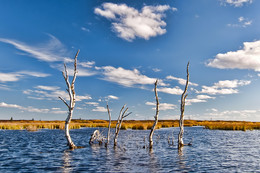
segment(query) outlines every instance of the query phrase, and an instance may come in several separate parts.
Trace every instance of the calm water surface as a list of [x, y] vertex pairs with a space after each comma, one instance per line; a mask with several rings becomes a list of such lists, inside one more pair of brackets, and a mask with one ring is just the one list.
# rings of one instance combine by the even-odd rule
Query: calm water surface
[[[150, 131], [121, 130], [119, 134], [118, 147], [114, 149], [112, 145], [106, 148], [97, 144], [89, 146], [88, 141], [95, 128], [88, 128], [71, 130], [71, 135], [75, 144], [79, 146], [84, 146], [85, 148], [73, 150], [68, 150], [66, 144], [63, 130], [50, 130], [44, 129], [36, 132], [0, 130], [0, 172], [260, 172], [260, 131], [215, 131], [204, 129], [201, 127], [186, 127], [184, 141], [187, 143], [192, 140], [192, 146], [185, 146], [182, 152], [179, 153], [176, 145], [179, 128], [171, 128], [156, 130], [154, 136], [154, 146], [152, 151], [144, 148], [148, 143], [147, 137]], [[168, 136], [172, 137], [173, 133], [175, 145], [168, 145]], [[105, 135], [107, 129], [101, 129]]]

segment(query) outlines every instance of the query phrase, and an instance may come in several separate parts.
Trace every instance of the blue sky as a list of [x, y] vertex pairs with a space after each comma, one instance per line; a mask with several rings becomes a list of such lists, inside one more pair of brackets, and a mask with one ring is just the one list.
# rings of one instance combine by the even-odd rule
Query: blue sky
[[181, 94], [183, 90], [186, 76], [186, 64], [190, 60], [190, 82], [185, 112], [185, 119], [218, 120], [239, 120], [260, 121], [260, 99], [259, 95], [260, 77], [260, 1], [252, 0], [157, 0], [139, 0], [111, 1], [99, 0], [91, 1], [53, 0], [35, 1], [31, 0], [17, 1], [2, 0], [0, 4], [0, 115], [0, 119], [20, 119], [65, 120], [67, 109], [58, 96], [68, 98], [65, 81], [62, 76], [63, 63], [67, 64], [68, 68], [72, 69], [74, 56], [79, 48], [78, 65], [78, 75], [75, 85], [77, 102], [73, 118], [94, 119], [107, 119], [106, 105], [108, 101], [111, 111], [113, 120], [117, 118], [120, 109], [125, 103], [132, 114], [127, 119], [152, 119], [155, 114], [155, 99], [153, 89], [155, 80], [159, 79], [158, 90], [160, 105], [159, 119], [178, 119], [180, 112], [179, 107]]

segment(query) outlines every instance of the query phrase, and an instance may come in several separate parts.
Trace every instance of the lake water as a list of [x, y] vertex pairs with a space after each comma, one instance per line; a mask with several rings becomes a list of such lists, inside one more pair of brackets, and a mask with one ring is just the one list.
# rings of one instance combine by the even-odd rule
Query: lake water
[[[150, 131], [120, 130], [118, 141], [118, 147], [114, 149], [112, 140], [110, 146], [106, 148], [97, 144], [89, 145], [88, 142], [91, 134], [97, 128], [87, 128], [71, 130], [71, 136], [74, 142], [78, 146], [83, 146], [86, 148], [72, 150], [68, 150], [63, 130], [52, 130], [44, 129], [36, 132], [0, 130], [0, 172], [230, 172], [260, 172], [260, 131], [232, 131], [208, 130], [201, 127], [185, 127], [184, 141], [187, 143], [192, 140], [192, 146], [184, 146], [183, 151], [179, 153], [176, 145], [179, 128], [169, 128], [156, 130], [154, 136], [154, 146], [152, 151], [143, 147], [148, 144], [147, 137]], [[175, 145], [168, 145], [168, 136], [172, 137], [173, 133]], [[106, 135], [106, 129], [99, 128]]]

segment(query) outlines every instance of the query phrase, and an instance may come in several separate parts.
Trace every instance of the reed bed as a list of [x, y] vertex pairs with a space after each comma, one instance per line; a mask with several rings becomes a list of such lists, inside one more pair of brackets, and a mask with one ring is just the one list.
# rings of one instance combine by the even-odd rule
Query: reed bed
[[[249, 130], [260, 130], [260, 122], [256, 122], [234, 121], [207, 121], [189, 120], [185, 120], [183, 125], [187, 127], [198, 126], [203, 126], [207, 129], [214, 130], [240, 130], [244, 131]], [[9, 130], [21, 130], [36, 131], [39, 129], [58, 129], [63, 130], [65, 125], [65, 121], [45, 121], [23, 120], [0, 120], [0, 129]], [[120, 128], [123, 130], [131, 129], [136, 130], [148, 130], [152, 128], [153, 124], [153, 120], [125, 120]], [[108, 127], [108, 121], [104, 120], [81, 120], [77, 119], [71, 121], [70, 126], [71, 129], [79, 129], [85, 127]], [[162, 128], [179, 127], [179, 120], [159, 120], [156, 128], [158, 129]], [[116, 124], [115, 119], [111, 123], [111, 128], [115, 128]]]

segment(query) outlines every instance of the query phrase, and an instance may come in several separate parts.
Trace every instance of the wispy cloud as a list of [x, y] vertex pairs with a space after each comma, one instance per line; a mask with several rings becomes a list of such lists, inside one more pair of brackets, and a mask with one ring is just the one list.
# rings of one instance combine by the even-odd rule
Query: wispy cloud
[[207, 111], [206, 116], [208, 116], [208, 119], [223, 120], [237, 120], [239, 116], [240, 121], [241, 120], [245, 120], [248, 121], [250, 119], [256, 121], [260, 121], [259, 115], [260, 111], [260, 110], [247, 109], [239, 110], [229, 110], [219, 111], [215, 109], [210, 112], [208, 112]]
[[41, 85], [37, 86], [34, 88], [43, 90], [52, 91], [59, 90], [60, 88], [61, 87], [53, 86], [46, 86]]
[[85, 102], [85, 104], [94, 106], [98, 106], [100, 104], [97, 102]]
[[[0, 42], [2, 42], [13, 45], [17, 49], [22, 51], [26, 53], [31, 57], [37, 59], [41, 61], [49, 62], [50, 63], [50, 67], [64, 71], [64, 66], [60, 63], [62, 62], [66, 63], [68, 68], [67, 67], [70, 76], [71, 74], [72, 76], [74, 67], [73, 64], [74, 60], [71, 58], [64, 56], [68, 53], [64, 45], [55, 37], [49, 34], [50, 39], [47, 43], [43, 43], [36, 45], [31, 45], [15, 40], [10, 39], [0, 38]], [[92, 68], [95, 63], [94, 61], [88, 61], [84, 62], [79, 60], [77, 64], [78, 68], [78, 76], [92, 76], [96, 74], [96, 72], [88, 68]], [[18, 75], [22, 74], [27, 75], [38, 77], [45, 77], [43, 76], [47, 74], [36, 72], [22, 71], [19, 73], [17, 73], [17, 76], [13, 76], [8, 80], [17, 80], [18, 76]], [[58, 62], [59, 64], [56, 63]]]
[[162, 70], [158, 68], [156, 68], [151, 69], [155, 72], [160, 72]]
[[29, 76], [38, 77], [47, 77], [51, 75], [49, 74], [37, 72], [27, 71], [21, 71], [19, 72], [3, 73], [0, 72], [0, 82], [4, 82], [2, 83], [9, 82], [15, 82], [20, 80], [25, 77]]
[[3, 102], [1, 102], [0, 105], [0, 107], [5, 108], [11, 108], [18, 109], [24, 111], [38, 113], [47, 113], [62, 114], [67, 113], [67, 111], [64, 111], [60, 110], [60, 108], [43, 109], [37, 108], [31, 106], [25, 107], [20, 105], [14, 104], [10, 104]]
[[243, 45], [243, 49], [235, 51], [231, 51], [226, 53], [220, 53], [216, 55], [215, 59], [211, 59], [207, 65], [207, 66], [212, 67], [223, 69], [249, 69], [257, 71], [260, 71], [260, 40], [252, 42], [244, 42]]
[[244, 5], [245, 4], [249, 3], [249, 4], [253, 2], [253, 0], [222, 0], [222, 3], [231, 5], [236, 7], [240, 7]]
[[159, 35], [166, 34], [166, 28], [165, 30], [166, 22], [162, 19], [166, 16], [165, 13], [168, 10], [176, 11], [176, 8], [172, 8], [168, 5], [148, 6], [144, 6], [140, 12], [136, 8], [130, 7], [125, 4], [103, 3], [101, 7], [98, 7], [94, 9], [95, 14], [102, 16], [112, 21], [112, 30], [116, 32], [120, 38], [122, 38], [128, 41], [132, 41], [137, 37], [142, 38], [148, 40], [152, 37]]
[[29, 106], [30, 107], [25, 107], [15, 104], [8, 104], [4, 102], [1, 102], [0, 105], [0, 107], [9, 108], [13, 108], [21, 110], [30, 112], [43, 113], [48, 113], [49, 111], [49, 109], [42, 109], [36, 108]]
[[[169, 110], [174, 110], [177, 106], [173, 104], [165, 103], [160, 103], [159, 105], [159, 109], [160, 111]], [[153, 102], [147, 102], [144, 104], [151, 106], [155, 106], [157, 105]], [[152, 108], [155, 109], [155, 108], [156, 107]]]
[[[36, 86], [34, 90], [26, 90], [22, 92], [25, 94], [30, 96], [28, 97], [32, 99], [45, 100], [59, 100], [58, 96], [59, 97], [60, 96], [67, 100], [69, 100], [69, 98], [68, 94], [64, 89], [64, 91], [59, 88], [61, 87], [55, 86], [48, 86], [38, 85], [40, 86]], [[93, 99], [88, 95], [76, 95], [76, 101], [80, 101]]]
[[251, 25], [253, 21], [248, 19], [249, 18], [245, 18], [241, 16], [241, 17], [238, 18], [238, 23], [232, 24], [228, 24], [229, 27], [245, 27], [243, 28], [250, 26]]
[[[78, 61], [77, 66], [77, 73], [78, 71], [77, 76], [80, 77], [84, 77], [93, 76], [97, 74], [99, 72], [93, 69], [89, 69], [92, 68], [95, 63], [96, 62], [82, 62]], [[73, 61], [69, 61], [67, 60], [66, 66], [67, 66], [68, 75], [71, 76], [73, 76], [74, 72], [74, 66]], [[57, 69], [61, 71], [64, 71], [64, 64], [51, 64], [50, 66], [53, 68]], [[73, 60], [71, 59], [69, 59], [69, 60]]]
[[[177, 80], [179, 84], [184, 85], [186, 85], [186, 79], [176, 77], [169, 75], [171, 76], [167, 76], [166, 79], [171, 80]], [[198, 86], [198, 84], [190, 82], [189, 81], [189, 85], [192, 86]]]
[[81, 30], [86, 32], [90, 32], [90, 30], [85, 27], [81, 27]]
[[61, 42], [55, 37], [51, 35], [48, 36], [50, 36], [50, 40], [47, 43], [38, 45], [37, 46], [33, 45], [29, 45], [25, 43], [15, 40], [12, 39], [0, 38], [0, 42], [3, 42], [14, 46], [18, 49], [26, 53], [33, 58], [35, 58], [41, 61], [52, 62], [58, 61], [62, 61], [65, 59], [64, 54], [66, 51], [66, 50]]
[[9, 86], [2, 84], [0, 84], [0, 90], [10, 90]]
[[238, 93], [238, 89], [236, 89], [237, 87], [242, 86], [248, 85], [252, 82], [251, 81], [243, 80], [223, 80], [225, 81], [220, 81], [216, 83], [215, 82], [213, 86], [202, 86], [202, 90], [201, 91], [197, 91], [197, 93], [203, 93], [212, 95], [223, 94], [234, 94]]
[[18, 71], [20, 72], [16, 72], [21, 75], [26, 75], [34, 77], [47, 77], [52, 75], [44, 73], [39, 72], [27, 71]]

